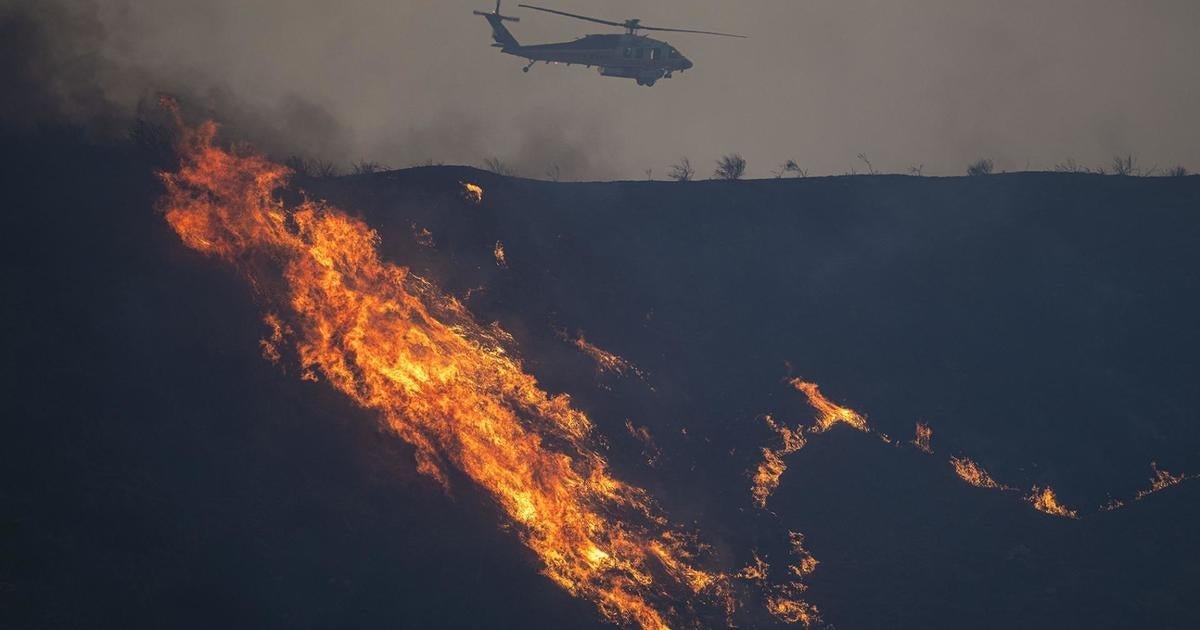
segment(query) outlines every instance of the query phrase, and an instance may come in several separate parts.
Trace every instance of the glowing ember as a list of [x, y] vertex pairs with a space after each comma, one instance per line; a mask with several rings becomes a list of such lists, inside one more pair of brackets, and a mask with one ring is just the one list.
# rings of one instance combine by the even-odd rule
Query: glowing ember
[[1151, 479], [1151, 488], [1137, 492], [1135, 496], [1135, 500], [1139, 500], [1149, 495], [1179, 484], [1191, 478], [1185, 475], [1174, 475], [1158, 468], [1156, 462], [1151, 464], [1154, 475]]
[[753, 553], [753, 562], [742, 569], [734, 576], [738, 578], [761, 583], [765, 583], [769, 574], [769, 565], [757, 553]]
[[959, 478], [973, 486], [984, 488], [1005, 490], [1011, 489], [997, 482], [981, 467], [973, 461], [967, 458], [953, 457], [952, 455], [950, 462]]
[[481, 203], [483, 198], [484, 190], [482, 187], [476, 184], [468, 182], [461, 182], [463, 189], [463, 194], [466, 199], [471, 202], [477, 204]]
[[414, 223], [411, 224], [411, 228], [415, 242], [419, 245], [431, 248], [435, 245], [432, 233], [427, 228], [419, 227]]
[[[643, 372], [628, 361], [617, 355], [607, 351], [587, 341], [582, 332], [579, 332], [577, 338], [569, 340], [575, 347], [592, 359], [600, 371], [622, 375], [628, 372], [644, 378]], [[566, 332], [560, 332], [560, 336], [566, 339]]]
[[817, 425], [812, 429], [812, 433], [821, 433], [827, 431], [838, 423], [844, 423], [860, 431], [868, 432], [869, 428], [865, 418], [853, 410], [834, 404], [823, 395], [816, 384], [804, 381], [798, 378], [794, 378], [789, 382], [795, 389], [805, 394], [811, 407], [818, 412]]
[[1053, 515], [1072, 519], [1077, 518], [1077, 512], [1069, 509], [1059, 503], [1056, 495], [1052, 488], [1034, 486], [1032, 494], [1027, 497], [1026, 501], [1032, 504], [1035, 509], [1042, 512]]
[[1110, 499], [1109, 501], [1100, 507], [1100, 511], [1113, 511], [1121, 508], [1125, 506], [1124, 502], [1118, 499]]
[[[183, 133], [181, 170], [161, 176], [167, 191], [161, 203], [168, 222], [187, 246], [236, 266], [276, 315], [269, 344], [277, 353], [286, 337], [307, 378], [325, 380], [415, 447], [419, 470], [447, 486], [452, 467], [493, 497], [525, 545], [539, 557], [543, 574], [571, 594], [593, 601], [610, 621], [666, 629], [669, 624], [696, 625], [685, 618], [713, 603], [729, 601], [728, 576], [699, 568], [695, 539], [669, 524], [643, 490], [612, 477], [605, 457], [593, 446], [592, 423], [565, 395], [550, 396], [506, 349], [509, 340], [500, 330], [479, 327], [459, 303], [404, 268], [382, 261], [377, 251], [378, 235], [362, 222], [326, 204], [306, 201], [289, 208], [272, 196], [285, 183], [290, 171], [258, 155], [237, 155], [212, 145], [217, 126], [211, 123]], [[807, 604], [774, 604], [788, 616], [805, 620]]]
[[772, 449], [764, 447], [762, 451], [762, 460], [752, 476], [751, 492], [755, 505], [760, 508], [764, 509], [770, 496], [779, 485], [781, 478], [787, 467], [783, 457], [799, 450], [807, 445], [801, 428], [793, 430], [777, 423], [769, 414], [763, 418], [768, 425], [779, 437], [782, 444], [779, 448]]
[[508, 265], [504, 247], [501, 241], [497, 241], [493, 249], [493, 255], [498, 267], [502, 269], [507, 269]]
[[653, 467], [657, 465], [658, 461], [661, 456], [661, 452], [657, 446], [648, 428], [644, 426], [640, 427], [635, 427], [631, 420], [626, 419], [625, 428], [630, 435], [642, 444], [643, 452], [642, 450], [643, 457], [647, 465]]
[[803, 590], [790, 586], [783, 586], [775, 589], [773, 593], [767, 597], [765, 604], [768, 611], [777, 618], [785, 623], [794, 624], [798, 623], [809, 626], [819, 622], [820, 618], [818, 609], [799, 598]]
[[804, 547], [804, 534], [793, 531], [789, 533], [789, 540], [791, 547], [791, 553], [796, 562], [788, 566], [789, 570], [796, 578], [804, 578], [813, 573], [820, 562]]
[[931, 442], [933, 433], [932, 428], [927, 423], [917, 422], [915, 428], [915, 437], [912, 443], [917, 449], [928, 454], [932, 454], [933, 450], [931, 446]]

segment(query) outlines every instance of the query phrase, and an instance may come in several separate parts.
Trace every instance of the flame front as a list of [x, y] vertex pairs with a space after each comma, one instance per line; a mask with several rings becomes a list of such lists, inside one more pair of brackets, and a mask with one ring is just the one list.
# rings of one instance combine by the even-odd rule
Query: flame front
[[1025, 499], [1037, 510], [1051, 515], [1074, 519], [1077, 518], [1077, 512], [1066, 507], [1059, 503], [1058, 499], [1053, 489], [1047, 486], [1043, 487], [1034, 486], [1032, 494]]
[[918, 421], [915, 426], [915, 436], [912, 444], [919, 450], [927, 454], [933, 454], [932, 442], [933, 431], [930, 425], [926, 423]]
[[982, 488], [1006, 490], [1011, 489], [994, 480], [984, 469], [971, 459], [964, 457], [955, 457], [951, 456], [950, 462], [954, 468], [955, 472], [959, 478], [971, 485]]
[[828, 400], [820, 391], [819, 387], [815, 383], [807, 382], [799, 378], [794, 378], [790, 382], [795, 389], [805, 394], [809, 403], [818, 413], [817, 424], [812, 430], [815, 434], [827, 431], [838, 423], [844, 423], [860, 431], [870, 432], [866, 419], [858, 413], [848, 408], [837, 405]]
[[643, 490], [612, 477], [606, 459], [592, 446], [592, 422], [564, 395], [550, 396], [505, 348], [507, 340], [502, 332], [477, 326], [459, 303], [406, 269], [380, 260], [376, 248], [379, 238], [365, 223], [327, 205], [306, 201], [290, 209], [272, 196], [288, 178], [290, 171], [258, 155], [229, 152], [212, 144], [217, 127], [210, 122], [184, 134], [180, 171], [161, 175], [167, 191], [161, 203], [169, 223], [187, 246], [237, 266], [266, 303], [281, 314], [274, 316], [268, 354], [276, 358], [285, 333], [292, 341], [305, 379], [323, 379], [363, 408], [375, 412], [384, 424], [415, 447], [419, 469], [448, 487], [448, 469], [456, 469], [488, 493], [511, 520], [525, 545], [541, 559], [543, 573], [569, 593], [593, 601], [609, 620], [652, 628], [668, 628], [679, 610], [694, 611], [707, 602], [728, 599], [728, 577], [697, 567], [694, 538], [670, 525]]
[[1152, 462], [1151, 465], [1154, 475], [1151, 481], [1151, 486], [1149, 489], [1138, 491], [1135, 496], [1135, 500], [1140, 500], [1144, 497], [1182, 483], [1192, 478], [1186, 475], [1175, 475], [1166, 471], [1159, 469], [1156, 462]]

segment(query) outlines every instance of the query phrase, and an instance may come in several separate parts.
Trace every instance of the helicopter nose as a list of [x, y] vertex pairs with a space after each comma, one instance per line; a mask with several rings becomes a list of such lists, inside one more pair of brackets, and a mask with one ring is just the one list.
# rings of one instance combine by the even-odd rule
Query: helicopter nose
[[693, 67], [693, 62], [689, 59], [685, 57], [684, 59], [683, 57], [682, 64], [684, 70], [689, 69]]

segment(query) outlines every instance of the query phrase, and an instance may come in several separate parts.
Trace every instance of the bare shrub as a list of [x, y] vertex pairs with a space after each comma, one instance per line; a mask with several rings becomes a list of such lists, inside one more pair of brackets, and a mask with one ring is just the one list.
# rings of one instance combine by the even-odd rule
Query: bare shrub
[[483, 162], [486, 169], [498, 175], [511, 177], [516, 175], [516, 171], [510, 166], [498, 157], [490, 157]]
[[994, 163], [989, 159], [981, 159], [969, 165], [967, 169], [967, 176], [983, 176], [992, 174], [994, 170]]
[[367, 175], [379, 172], [385, 170], [385, 167], [381, 164], [377, 162], [367, 161], [361, 161], [352, 165], [351, 173], [355, 175]]
[[1135, 165], [1135, 160], [1130, 153], [1124, 157], [1118, 156], [1114, 156], [1111, 168], [1112, 175], [1123, 176], [1130, 176], [1136, 174], [1137, 168]]
[[865, 153], [858, 153], [857, 158], [865, 164], [867, 168], [867, 173], [871, 175], [877, 175], [878, 171], [875, 169]]
[[672, 165], [668, 174], [669, 178], [677, 182], [686, 182], [691, 180], [694, 176], [695, 170], [687, 157], [682, 157], [680, 161]]
[[1176, 166], [1166, 171], [1166, 176], [1171, 177], [1184, 177], [1189, 175], [1188, 171], [1185, 167], [1181, 166]]
[[733, 153], [723, 156], [717, 163], [717, 167], [713, 174], [714, 178], [726, 180], [737, 180], [742, 178], [745, 173], [747, 162], [739, 153]]
[[807, 176], [807, 169], [802, 169], [795, 160], [790, 159], [781, 164], [780, 166], [775, 172], [776, 178], [781, 178], [785, 175], [793, 175], [799, 178], [803, 178]]

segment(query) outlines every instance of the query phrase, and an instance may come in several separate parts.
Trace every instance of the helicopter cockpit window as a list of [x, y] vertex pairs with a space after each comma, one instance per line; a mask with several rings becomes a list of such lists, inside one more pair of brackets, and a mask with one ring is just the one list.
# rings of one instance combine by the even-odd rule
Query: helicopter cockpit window
[[657, 48], [650, 48], [650, 59], [655, 60], [659, 59], [661, 55], [661, 50]]
[[624, 56], [625, 58], [629, 58], [633, 57], [634, 48], [630, 47], [626, 47], [625, 49], [624, 47]]
[[673, 49], [670, 49], [668, 53], [669, 57], [673, 59], [677, 59], [680, 57], [680, 53], [676, 50], [672, 48]]

